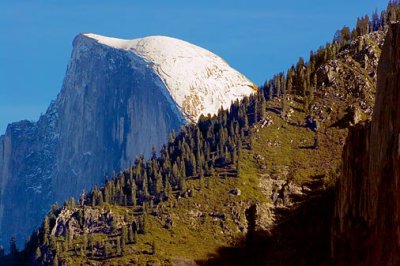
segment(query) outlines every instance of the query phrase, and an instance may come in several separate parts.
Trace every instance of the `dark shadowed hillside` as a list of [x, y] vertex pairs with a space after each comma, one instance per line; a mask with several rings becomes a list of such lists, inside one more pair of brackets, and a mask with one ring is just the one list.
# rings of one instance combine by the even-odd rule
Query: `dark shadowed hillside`
[[392, 24], [388, 32], [378, 69], [378, 85], [375, 108], [371, 122], [359, 125], [351, 129], [343, 154], [343, 174], [339, 184], [336, 202], [333, 229], [333, 255], [337, 260], [338, 264], [379, 265], [400, 265], [400, 260], [399, 207], [400, 188], [398, 182], [400, 175], [400, 110], [400, 89], [399, 85], [400, 71], [400, 24]]

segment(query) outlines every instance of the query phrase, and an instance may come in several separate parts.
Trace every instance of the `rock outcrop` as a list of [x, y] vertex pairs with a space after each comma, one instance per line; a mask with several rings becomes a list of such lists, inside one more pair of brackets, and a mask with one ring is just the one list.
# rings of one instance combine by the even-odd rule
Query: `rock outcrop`
[[385, 36], [383, 31], [377, 31], [358, 37], [339, 51], [335, 59], [331, 60], [321, 66], [317, 70], [318, 84], [322, 85], [315, 92], [315, 100], [312, 105], [313, 116], [318, 120], [320, 126], [333, 126], [347, 127], [349, 123], [348, 118], [349, 108], [354, 110], [355, 120], [363, 120], [370, 119], [375, 101], [376, 85], [377, 76], [376, 75], [378, 63]]
[[393, 24], [389, 30], [386, 38], [378, 68], [378, 78], [376, 102], [373, 113], [372, 122], [361, 125], [356, 125], [350, 132], [343, 154], [343, 172], [338, 186], [332, 232], [332, 255], [338, 264], [349, 265], [400, 265], [400, 115], [400, 24]]
[[102, 184], [105, 176], [131, 165], [139, 154], [150, 155], [153, 146], [157, 151], [167, 140], [170, 133], [178, 130], [181, 125], [197, 120], [200, 115], [215, 114], [221, 106], [227, 108], [233, 100], [254, 92], [254, 85], [242, 75], [230, 67], [219, 57], [201, 48], [180, 40], [159, 36], [133, 40], [120, 40], [92, 34], [81, 34], [76, 37], [73, 43], [73, 49], [61, 92], [43, 116], [36, 122], [23, 121], [9, 125], [4, 136], [0, 136], [0, 243], [7, 243], [10, 236], [16, 235], [20, 245], [38, 224], [53, 202], [62, 202], [72, 196], [78, 196], [83, 189], [89, 189], [96, 184]]

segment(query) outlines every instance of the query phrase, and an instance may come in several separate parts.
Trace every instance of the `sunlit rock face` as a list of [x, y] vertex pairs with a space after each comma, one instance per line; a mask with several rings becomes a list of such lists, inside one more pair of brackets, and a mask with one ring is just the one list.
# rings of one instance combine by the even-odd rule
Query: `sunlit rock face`
[[166, 142], [170, 132], [179, 130], [179, 126], [196, 121], [201, 114], [216, 113], [221, 106], [228, 107], [233, 100], [248, 95], [254, 91], [254, 85], [219, 57], [204, 49], [180, 40], [160, 36], [131, 40], [122, 40], [91, 34], [81, 34], [76, 37], [73, 43], [73, 49], [61, 92], [45, 113], [37, 122], [23, 121], [9, 125], [4, 136], [0, 136], [0, 238], [2, 245], [6, 244], [12, 235], [16, 235], [20, 245], [38, 224], [54, 202], [62, 203], [71, 196], [78, 196], [84, 189], [88, 190], [94, 185], [103, 183], [104, 177], [131, 165], [139, 154], [149, 157], [153, 146], [158, 150]]
[[400, 265], [400, 24], [394, 24], [388, 31], [378, 69], [378, 81], [376, 101], [373, 114], [372, 122], [357, 126], [351, 130], [343, 153], [343, 173], [338, 186], [332, 232], [332, 255], [339, 265]]

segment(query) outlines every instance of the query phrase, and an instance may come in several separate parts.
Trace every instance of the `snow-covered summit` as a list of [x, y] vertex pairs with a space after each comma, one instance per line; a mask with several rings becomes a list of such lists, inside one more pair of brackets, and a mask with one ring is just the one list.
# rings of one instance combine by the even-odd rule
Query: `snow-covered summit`
[[181, 126], [197, 119], [200, 114], [215, 113], [221, 105], [227, 108], [232, 100], [247, 95], [253, 91], [253, 84], [239, 73], [231, 68], [219, 57], [203, 49], [186, 42], [166, 37], [151, 37], [133, 40], [122, 40], [90, 34], [80, 34], [74, 39], [72, 51], [60, 93], [44, 115], [36, 122], [21, 122], [10, 125], [4, 136], [0, 136], [0, 196], [0, 244], [4, 244], [11, 236], [15, 236], [20, 244], [37, 227], [53, 202], [63, 202], [72, 196], [77, 197], [83, 190], [90, 190], [94, 185], [103, 183], [104, 176], [131, 166], [139, 154], [149, 158], [152, 153], [152, 148], [159, 150], [166, 143], [171, 132], [177, 132]]
[[164, 36], [152, 36], [138, 39], [126, 40], [109, 37], [88, 33], [82, 35], [95, 40], [99, 43], [117, 49], [128, 51], [144, 59], [162, 80], [172, 98], [187, 121], [196, 121], [201, 114], [216, 114], [221, 106], [228, 108], [234, 99], [241, 98], [254, 92], [255, 85], [241, 74], [228, 65], [223, 59], [207, 50], [182, 40]]

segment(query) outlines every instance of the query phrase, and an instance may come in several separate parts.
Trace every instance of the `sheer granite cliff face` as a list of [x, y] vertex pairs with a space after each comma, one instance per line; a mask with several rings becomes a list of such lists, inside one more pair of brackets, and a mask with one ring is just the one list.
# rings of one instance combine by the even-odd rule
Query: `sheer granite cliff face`
[[400, 265], [400, 24], [393, 24], [389, 30], [383, 49], [378, 69], [378, 81], [376, 101], [372, 121], [364, 125], [358, 125], [350, 131], [348, 139], [343, 152], [343, 174], [338, 186], [332, 232], [332, 255], [338, 264], [353, 265]]
[[152, 145], [158, 149], [166, 142], [168, 134], [186, 122], [169, 95], [163, 92], [164, 85], [156, 74], [152, 72], [144, 60], [131, 54], [127, 56], [126, 52], [109, 48], [83, 36], [79, 36], [74, 42], [75, 48], [67, 72], [63, 88], [59, 96], [59, 119], [57, 127], [60, 133], [59, 144], [56, 154], [56, 169], [57, 175], [53, 177], [54, 196], [57, 202], [71, 195], [76, 195], [83, 188], [88, 188], [93, 185], [93, 177], [103, 178], [104, 174], [110, 174], [110, 170], [117, 170], [131, 165], [138, 154], [150, 155]]
[[[77, 196], [85, 189], [89, 189], [96, 184], [102, 184], [105, 176], [131, 165], [139, 154], [150, 155], [152, 147], [159, 149], [167, 140], [169, 134], [196, 117], [188, 117], [185, 108], [177, 105], [160, 76], [152, 67], [153, 63], [137, 54], [105, 45], [85, 35], [78, 35], [73, 42], [73, 51], [61, 92], [38, 122], [23, 121], [9, 125], [4, 136], [0, 136], [0, 244], [6, 244], [12, 235], [16, 235], [20, 245], [38, 224], [53, 202], [62, 203], [71, 196]], [[242, 76], [242, 86], [247, 86], [246, 94], [253, 92], [252, 83]], [[205, 108], [202, 113], [213, 112]], [[201, 79], [197, 82], [201, 87]], [[179, 76], [174, 78], [179, 81]]]

